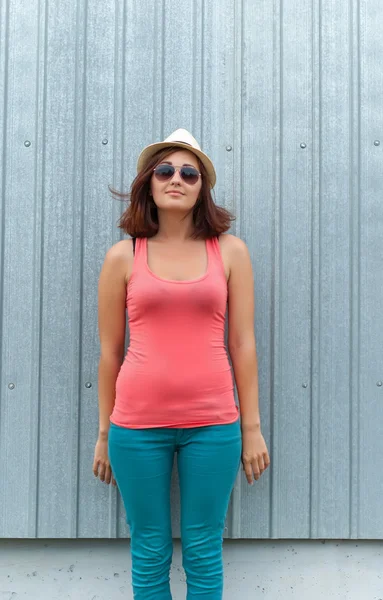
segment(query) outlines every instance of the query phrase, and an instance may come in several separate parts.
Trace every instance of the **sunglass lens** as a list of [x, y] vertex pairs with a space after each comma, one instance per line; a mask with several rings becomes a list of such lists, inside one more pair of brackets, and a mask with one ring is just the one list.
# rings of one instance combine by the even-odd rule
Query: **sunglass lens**
[[174, 174], [175, 170], [173, 166], [171, 165], [167, 165], [163, 164], [156, 167], [155, 172], [156, 178], [160, 181], [165, 181], [171, 178]]
[[198, 180], [199, 174], [197, 170], [195, 168], [191, 167], [186, 167], [186, 166], [181, 168], [181, 175], [185, 182], [189, 184], [195, 184]]

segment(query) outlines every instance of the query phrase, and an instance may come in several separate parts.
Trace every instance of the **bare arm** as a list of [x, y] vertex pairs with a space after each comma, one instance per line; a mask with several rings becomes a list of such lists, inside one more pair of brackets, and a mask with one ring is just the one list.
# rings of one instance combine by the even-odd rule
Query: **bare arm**
[[247, 429], [260, 429], [260, 420], [258, 396], [258, 370], [254, 329], [254, 284], [252, 268], [250, 257], [246, 244], [241, 240], [233, 236], [231, 241], [230, 264], [228, 315], [229, 328], [228, 335], [228, 348], [233, 367], [240, 405], [241, 421], [242, 430]]
[[112, 247], [107, 253], [100, 273], [98, 291], [98, 324], [101, 349], [98, 373], [99, 419], [99, 438], [107, 438], [110, 424], [109, 418], [113, 410], [115, 398], [115, 384], [123, 360], [126, 324], [126, 272], [127, 268], [126, 247], [120, 242]]
[[233, 237], [231, 241], [229, 288], [229, 325], [228, 348], [233, 365], [240, 406], [242, 438], [242, 464], [249, 484], [253, 484], [253, 479], [258, 480], [270, 463], [270, 459], [265, 441], [261, 432], [258, 395], [258, 373], [254, 327], [254, 297], [252, 265], [246, 244], [241, 239]]

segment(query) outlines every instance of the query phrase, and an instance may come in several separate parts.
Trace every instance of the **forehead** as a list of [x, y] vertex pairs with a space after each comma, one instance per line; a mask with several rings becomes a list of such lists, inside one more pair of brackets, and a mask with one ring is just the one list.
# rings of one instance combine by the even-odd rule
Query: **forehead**
[[199, 167], [198, 160], [195, 154], [183, 149], [182, 149], [172, 152], [165, 156], [162, 162], [169, 162], [175, 165], [180, 165], [187, 164], [195, 166], [197, 168]]

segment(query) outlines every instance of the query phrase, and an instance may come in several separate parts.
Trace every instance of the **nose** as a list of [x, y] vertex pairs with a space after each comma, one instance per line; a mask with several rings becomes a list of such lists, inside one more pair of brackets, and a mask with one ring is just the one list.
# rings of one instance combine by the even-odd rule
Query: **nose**
[[176, 182], [177, 183], [181, 182], [181, 178], [182, 179], [180, 174], [179, 169], [176, 169], [174, 175], [172, 176], [171, 181], [172, 183]]

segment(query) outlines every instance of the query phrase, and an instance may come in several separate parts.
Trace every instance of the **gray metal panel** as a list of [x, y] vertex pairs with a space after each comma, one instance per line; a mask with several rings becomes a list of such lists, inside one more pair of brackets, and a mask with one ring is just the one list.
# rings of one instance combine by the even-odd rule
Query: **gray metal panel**
[[35, 13], [37, 9], [36, 2], [30, 2], [22, 13], [18, 13], [14, 1], [1, 4], [1, 82], [2, 167], [1, 271], [2, 292], [1, 297], [1, 389], [0, 454], [2, 466], [0, 476], [0, 524], [1, 535], [8, 537], [34, 536], [34, 511], [36, 504], [37, 420], [39, 356], [37, 342], [39, 334], [39, 291], [36, 285], [38, 279], [40, 246], [38, 236], [40, 217], [39, 199], [36, 193], [36, 161], [38, 152], [36, 131], [36, 64], [30, 69], [30, 47], [24, 42], [27, 38], [32, 47], [36, 47], [37, 33]]
[[37, 533], [38, 537], [71, 537], [76, 535], [76, 516], [78, 476], [77, 470], [78, 460], [79, 395], [81, 346], [80, 332], [82, 292], [82, 274], [81, 253], [82, 217], [81, 174], [83, 155], [82, 145], [84, 121], [83, 102], [83, 44], [84, 16], [81, 4], [66, 3], [65, 10], [57, 3], [50, 3], [45, 15], [46, 39], [44, 101], [44, 161], [41, 278], [42, 291], [41, 312], [40, 420]]
[[[267, 441], [274, 468], [278, 464], [270, 446], [272, 420], [272, 372], [270, 367], [272, 335], [273, 269], [275, 234], [273, 191], [275, 172], [275, 148], [276, 140], [273, 135], [275, 114], [273, 103], [273, 60], [274, 28], [272, 3], [265, 4], [262, 11], [251, 0], [245, 0], [242, 11], [238, 10], [236, 17], [236, 68], [233, 173], [236, 221], [234, 232], [246, 242], [252, 259], [255, 285], [255, 326], [258, 364], [259, 396], [262, 430]], [[233, 495], [233, 501], [237, 517], [234, 523], [233, 537], [269, 537], [271, 533], [271, 471], [267, 472], [250, 488], [241, 471]]]
[[77, 83], [79, 100], [84, 103], [78, 106], [78, 116], [83, 115], [83, 131], [78, 127], [77, 143], [81, 153], [82, 162], [78, 161], [76, 176], [76, 204], [83, 205], [81, 234], [77, 240], [82, 240], [82, 247], [78, 247], [78, 264], [82, 274], [82, 300], [79, 338], [81, 342], [81, 364], [79, 434], [79, 464], [77, 536], [85, 538], [98, 537], [115, 537], [117, 533], [118, 498], [115, 490], [111, 486], [101, 485], [92, 472], [94, 447], [98, 429], [98, 405], [97, 388], [99, 344], [97, 322], [98, 276], [104, 256], [110, 245], [120, 239], [120, 232], [115, 226], [120, 210], [120, 204], [112, 199], [106, 185], [112, 183], [114, 175], [120, 179], [122, 126], [121, 111], [122, 53], [118, 43], [121, 38], [123, 26], [120, 4], [112, 1], [102, 2], [91, 0], [87, 6], [87, 11], [79, 21], [82, 29], [81, 36], [86, 43], [86, 55], [81, 59], [80, 77]]
[[315, 243], [312, 247], [314, 252], [313, 271], [313, 345], [312, 375], [313, 381], [312, 442], [312, 501], [311, 524], [313, 537], [339, 537], [346, 538], [350, 536], [350, 381], [351, 301], [352, 270], [350, 263], [350, 224], [355, 208], [351, 200], [350, 173], [352, 166], [350, 151], [350, 140], [355, 133], [350, 115], [351, 80], [349, 47], [352, 36], [350, 17], [342, 8], [330, 1], [322, 2], [320, 42], [317, 46], [321, 63], [320, 80], [316, 101], [320, 107], [320, 113], [316, 112], [314, 140], [321, 136], [319, 155], [320, 171], [315, 172], [315, 186], [313, 223]]
[[[311, 105], [312, 95], [310, 75], [311, 63], [311, 7], [304, 0], [284, 7], [283, 18], [279, 21], [281, 28], [281, 92], [279, 108], [281, 112], [280, 138], [279, 193], [276, 197], [275, 216], [276, 220], [275, 243], [276, 268], [274, 273], [275, 307], [276, 321], [274, 325], [273, 340], [274, 365], [273, 426], [276, 469], [273, 474], [273, 506], [272, 537], [309, 537], [310, 485], [310, 287], [311, 275], [310, 247], [311, 237], [311, 209], [309, 200], [311, 189], [311, 164], [309, 152], [300, 148], [300, 143], [305, 141], [310, 148]], [[305, 52], [298, 51], [303, 45]]]
[[[382, 199], [383, 179], [382, 161], [383, 123], [382, 105], [383, 87], [381, 30], [383, 21], [383, 6], [379, 1], [362, 4], [360, 28], [361, 35], [360, 42], [361, 77], [360, 96], [360, 117], [361, 121], [360, 142], [362, 148], [359, 177], [353, 176], [354, 191], [359, 190], [359, 213], [355, 215], [352, 243], [355, 249], [353, 254], [354, 278], [353, 312], [359, 319], [359, 330], [355, 331], [354, 352], [359, 351], [359, 363], [354, 359], [353, 396], [355, 404], [354, 417], [354, 432], [359, 431], [359, 436], [354, 436], [353, 443], [355, 447], [353, 477], [359, 484], [358, 493], [357, 536], [366, 539], [383, 537], [382, 499], [383, 495], [383, 438], [382, 434], [383, 412], [383, 364], [383, 314], [382, 309], [383, 279], [382, 256], [383, 224]], [[378, 140], [381, 145], [374, 145]]]
[[[135, 174], [137, 156], [143, 145], [162, 138], [178, 127], [190, 129], [213, 160], [217, 171], [216, 201], [238, 214], [232, 232], [247, 241], [254, 268], [256, 307], [255, 319], [262, 425], [273, 465], [252, 488], [239, 471], [227, 520], [226, 536], [249, 538], [382, 538], [382, 443], [381, 304], [383, 288], [381, 262], [382, 217], [380, 200], [382, 187], [381, 146], [373, 144], [382, 128], [382, 87], [380, 34], [383, 12], [380, 0], [339, 2], [333, 0], [259, 3], [248, 0], [172, 0], [47, 2], [43, 0], [22, 3], [9, 0], [0, 6], [0, 87], [4, 101], [0, 107], [2, 134], [0, 260], [1, 290], [0, 535], [6, 537], [123, 537], [129, 534], [121, 498], [116, 490], [95, 480], [91, 470], [98, 423], [97, 388], [99, 345], [97, 326], [97, 282], [105, 251], [123, 235], [115, 224], [125, 205], [110, 197], [108, 183], [126, 192]], [[179, 497], [176, 464], [171, 487], [174, 535], [179, 537]]]

